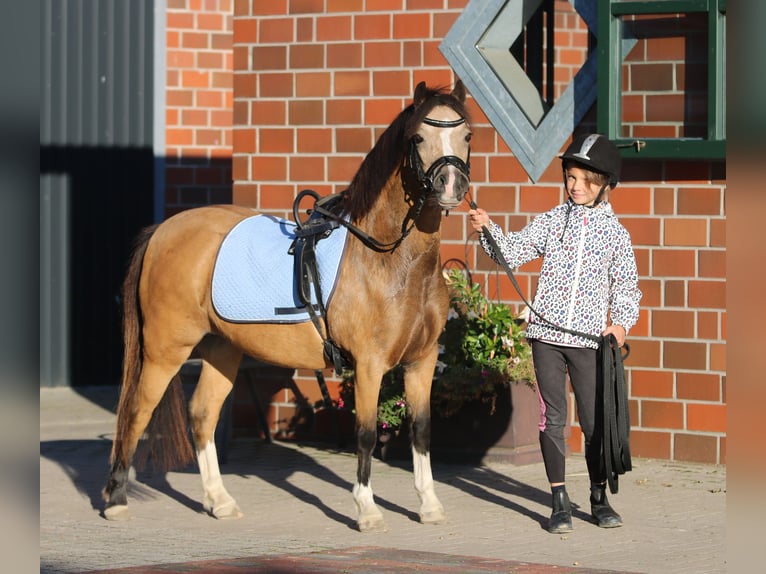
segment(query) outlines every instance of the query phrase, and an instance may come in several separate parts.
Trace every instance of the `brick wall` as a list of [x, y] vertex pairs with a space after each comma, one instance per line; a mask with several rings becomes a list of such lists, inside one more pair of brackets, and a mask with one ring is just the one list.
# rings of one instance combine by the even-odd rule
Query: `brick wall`
[[166, 39], [166, 99], [165, 120], [166, 124], [165, 177], [166, 188], [165, 213], [169, 216], [183, 209], [206, 204], [231, 202], [232, 104], [233, 100], [232, 77], [233, 66], [232, 39], [233, 0], [167, 0]]
[[[179, 140], [167, 149], [190, 161], [232, 156], [233, 202], [289, 218], [293, 199], [300, 189], [312, 188], [323, 194], [343, 190], [380, 133], [409, 102], [415, 85], [423, 79], [430, 85], [452, 85], [454, 77], [437, 47], [466, 4], [466, 0], [254, 0], [169, 2], [169, 27], [168, 135], [177, 125]], [[633, 237], [644, 295], [640, 320], [629, 336], [632, 352], [628, 362], [633, 455], [679, 460], [725, 462], [725, 167], [707, 162], [626, 162], [623, 181], [612, 197], [613, 206]], [[533, 215], [564, 201], [559, 163], [557, 159], [534, 185], [473, 100], [469, 101], [473, 122], [472, 174], [474, 198], [505, 228], [520, 229]], [[465, 260], [488, 295], [513, 303], [520, 301], [509, 282], [477, 247], [460, 209], [444, 220], [442, 256]], [[200, 35], [204, 16], [220, 16], [218, 32], [209, 30], [209, 42], [199, 49], [187, 44], [196, 57], [209, 51], [227, 53], [225, 36], [231, 44], [231, 59], [206, 70], [197, 59], [184, 76], [182, 66], [170, 67], [171, 45], [179, 47]], [[312, 403], [321, 398], [312, 372], [298, 372], [292, 389], [274, 389], [269, 416], [275, 428], [284, 430], [294, 413], [296, 392]], [[221, 145], [205, 145], [193, 135], [205, 130], [183, 120], [183, 111], [194, 112], [201, 107], [211, 120], [221, 117]], [[184, 171], [183, 185], [169, 186], [168, 210], [196, 200], [205, 186], [216, 196], [226, 185], [202, 186]], [[557, 35], [557, 50], [574, 62], [582, 61], [583, 34], [578, 17], [566, 16], [573, 33]], [[228, 112], [194, 98], [211, 91], [222, 95], [232, 111], [230, 135], [223, 120]], [[533, 292], [539, 261], [521, 268], [518, 277], [527, 297]], [[582, 451], [582, 438], [575, 423], [568, 443], [574, 451]], [[626, 114], [645, 114], [650, 105], [636, 97], [645, 110], [627, 106]], [[183, 101], [171, 105], [170, 93], [176, 89]], [[226, 65], [234, 71], [230, 83], [224, 78]], [[557, 71], [556, 81], [567, 81], [564, 69]], [[326, 374], [335, 397], [337, 380]], [[558, 0], [557, 15], [569, 5]], [[594, 109], [584, 121], [593, 125]], [[233, 23], [226, 15], [227, 7], [233, 10]]]

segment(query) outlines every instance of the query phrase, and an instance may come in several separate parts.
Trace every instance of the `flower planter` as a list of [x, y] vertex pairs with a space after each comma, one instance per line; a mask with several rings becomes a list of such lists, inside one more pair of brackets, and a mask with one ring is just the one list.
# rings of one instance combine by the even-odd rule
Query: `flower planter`
[[[513, 464], [527, 464], [541, 461], [538, 423], [540, 415], [539, 399], [536, 391], [525, 383], [513, 383], [509, 387], [498, 390], [494, 411], [490, 401], [485, 402], [478, 400], [468, 401], [452, 416], [444, 417], [432, 412], [431, 455], [434, 461], [480, 464], [493, 461], [509, 462]], [[411, 457], [410, 442], [406, 427], [397, 432], [385, 431], [381, 432], [379, 448], [376, 452], [382, 460], [407, 459]]]
[[432, 417], [432, 459], [437, 460], [471, 462], [477, 464], [493, 461], [502, 461], [517, 464], [527, 464], [542, 460], [539, 448], [539, 432], [538, 423], [540, 415], [539, 397], [536, 391], [525, 383], [511, 383], [508, 387], [498, 390], [493, 413], [491, 401], [467, 401], [455, 415], [445, 418], [436, 415]]

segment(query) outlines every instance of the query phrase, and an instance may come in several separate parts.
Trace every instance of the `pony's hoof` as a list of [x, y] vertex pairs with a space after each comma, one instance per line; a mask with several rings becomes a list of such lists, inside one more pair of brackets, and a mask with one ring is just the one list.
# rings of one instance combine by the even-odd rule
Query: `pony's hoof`
[[219, 520], [230, 520], [243, 518], [244, 514], [234, 502], [208, 511], [210, 515]]
[[130, 520], [132, 517], [128, 509], [128, 505], [114, 505], [104, 509], [103, 514], [104, 518], [108, 520], [115, 521], [123, 521]]
[[216, 512], [214, 515], [215, 518], [221, 520], [232, 520], [239, 519], [244, 517], [244, 513], [237, 507], [236, 507], [225, 512]]
[[437, 510], [420, 513], [419, 517], [422, 524], [441, 524], [446, 522], [446, 516], [442, 508]]
[[385, 532], [389, 531], [388, 530], [387, 526], [381, 515], [377, 517], [371, 517], [364, 519], [360, 519], [356, 522], [361, 533]]

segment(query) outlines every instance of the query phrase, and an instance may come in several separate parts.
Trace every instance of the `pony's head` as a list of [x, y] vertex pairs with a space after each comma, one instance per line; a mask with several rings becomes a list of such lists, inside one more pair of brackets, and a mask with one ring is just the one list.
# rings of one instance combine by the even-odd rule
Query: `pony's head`
[[350, 184], [345, 197], [343, 210], [353, 220], [359, 220], [371, 210], [382, 189], [392, 174], [402, 171], [402, 176], [413, 186], [411, 196], [416, 195], [424, 200], [436, 200], [443, 209], [452, 209], [458, 205], [468, 190], [469, 176], [470, 129], [468, 115], [465, 105], [465, 88], [459, 80], [453, 90], [427, 88], [424, 82], [419, 83], [414, 94], [413, 102], [402, 111], [381, 135], [372, 150], [368, 153]]
[[409, 141], [410, 148], [407, 162], [427, 199], [435, 199], [443, 209], [453, 209], [460, 204], [468, 190], [470, 179], [470, 148], [471, 132], [465, 105], [465, 88], [459, 79], [450, 94], [442, 90], [428, 89], [423, 81], [416, 87], [412, 107], [413, 111], [405, 130], [405, 136]]

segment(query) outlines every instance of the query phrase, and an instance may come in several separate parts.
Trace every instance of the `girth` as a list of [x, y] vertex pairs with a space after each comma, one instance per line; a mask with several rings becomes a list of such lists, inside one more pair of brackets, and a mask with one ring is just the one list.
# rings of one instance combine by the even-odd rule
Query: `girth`
[[[288, 252], [294, 256], [294, 275], [296, 279], [296, 289], [299, 300], [305, 307], [323, 342], [324, 355], [333, 364], [336, 374], [340, 376], [344, 370], [350, 367], [350, 362], [344, 353], [329, 337], [326, 309], [323, 302], [320, 280], [316, 257], [316, 245], [320, 240], [329, 236], [340, 224], [338, 220], [326, 217], [319, 211], [328, 211], [340, 199], [339, 195], [331, 195], [321, 198], [314, 190], [302, 190], [294, 200], [293, 211], [296, 224], [295, 238]], [[309, 210], [310, 215], [307, 221], [301, 221], [298, 213], [300, 201], [308, 194], [315, 198], [315, 207], [322, 206], [322, 210]], [[312, 291], [316, 299], [316, 305], [312, 301]]]

